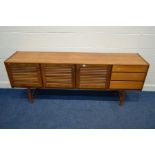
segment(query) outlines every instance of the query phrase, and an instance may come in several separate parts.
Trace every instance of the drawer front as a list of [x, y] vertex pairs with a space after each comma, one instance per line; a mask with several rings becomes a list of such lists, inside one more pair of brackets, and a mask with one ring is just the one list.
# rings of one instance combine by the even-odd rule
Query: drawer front
[[110, 84], [110, 88], [113, 89], [142, 89], [143, 85], [143, 82], [139, 81], [111, 81]]
[[77, 88], [93, 88], [91, 89], [103, 88], [103, 89], [108, 87], [109, 86], [110, 74], [111, 66], [105, 65], [78, 65], [77, 68], [77, 74], [76, 78], [77, 80], [76, 82]]
[[6, 64], [9, 76], [12, 86], [17, 87], [40, 87], [42, 86], [42, 82], [41, 77], [40, 68], [39, 64], [25, 64], [21, 63], [23, 64]]
[[112, 69], [112, 72], [147, 72], [148, 66], [146, 65], [114, 65]]
[[136, 81], [144, 81], [145, 79], [146, 73], [112, 73], [111, 78], [111, 80], [124, 80], [133, 81], [131, 80]]
[[42, 72], [44, 87], [53, 88], [73, 88], [75, 84], [75, 82], [74, 78], [75, 70], [73, 69], [75, 69], [74, 65], [67, 65], [55, 64], [57, 65], [51, 64], [42, 64]]

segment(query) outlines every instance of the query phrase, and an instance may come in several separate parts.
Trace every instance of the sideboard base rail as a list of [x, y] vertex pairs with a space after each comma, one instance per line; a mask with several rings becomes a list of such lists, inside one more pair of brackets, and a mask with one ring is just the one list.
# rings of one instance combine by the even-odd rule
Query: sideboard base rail
[[[34, 100], [34, 95], [37, 89], [37, 88], [33, 90], [32, 88], [27, 88], [28, 98], [30, 104], [32, 104]], [[119, 96], [120, 106], [123, 106], [124, 105], [125, 95], [125, 90], [116, 90], [119, 92]]]

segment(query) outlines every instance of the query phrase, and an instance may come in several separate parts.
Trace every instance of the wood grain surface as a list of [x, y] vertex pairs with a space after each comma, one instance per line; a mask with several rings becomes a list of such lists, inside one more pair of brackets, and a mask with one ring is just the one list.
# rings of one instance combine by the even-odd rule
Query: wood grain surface
[[76, 64], [108, 64], [113, 65], [117, 64], [132, 65], [144, 65], [148, 64], [139, 54], [135, 53], [89, 53], [71, 52], [29, 52], [19, 51], [15, 53], [4, 62], [11, 63], [49, 63]]

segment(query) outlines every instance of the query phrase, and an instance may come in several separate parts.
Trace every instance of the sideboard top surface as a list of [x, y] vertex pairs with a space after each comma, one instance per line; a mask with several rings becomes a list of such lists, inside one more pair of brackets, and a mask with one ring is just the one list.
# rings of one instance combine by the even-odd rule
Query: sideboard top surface
[[148, 65], [148, 63], [137, 53], [96, 53], [70, 52], [34, 52], [16, 51], [12, 56], [8, 58], [5, 62], [10, 63], [50, 63], [73, 64], [103, 64], [130, 65]]

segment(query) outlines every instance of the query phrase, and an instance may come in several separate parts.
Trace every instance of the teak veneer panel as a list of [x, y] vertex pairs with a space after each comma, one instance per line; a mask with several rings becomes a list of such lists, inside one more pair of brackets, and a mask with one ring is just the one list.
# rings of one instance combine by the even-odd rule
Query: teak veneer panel
[[21, 51], [23, 52], [18, 52], [14, 53], [11, 57], [6, 60], [5, 62], [10, 63], [43, 63], [68, 64], [104, 64], [109, 65], [107, 64], [113, 65], [117, 64], [136, 65], [147, 65], [147, 63], [146, 61], [142, 59], [140, 55], [136, 53], [88, 53], [70, 52], [27, 52]]

